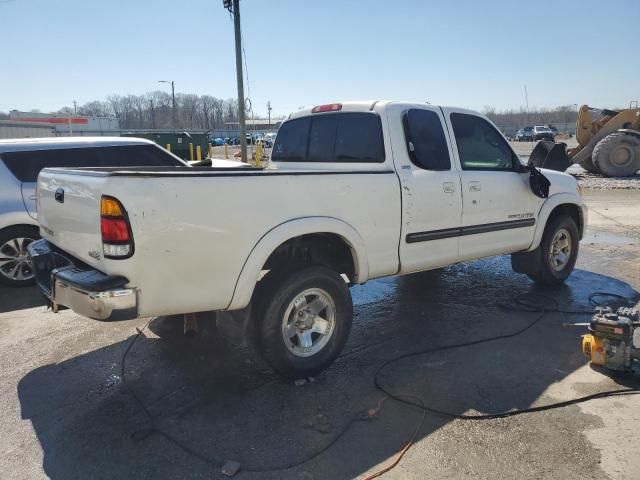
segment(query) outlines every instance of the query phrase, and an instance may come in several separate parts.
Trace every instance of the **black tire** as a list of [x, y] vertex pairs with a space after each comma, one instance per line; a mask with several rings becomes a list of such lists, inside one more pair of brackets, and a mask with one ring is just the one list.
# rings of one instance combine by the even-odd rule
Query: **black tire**
[[[322, 266], [308, 266], [295, 271], [285, 272], [271, 272], [264, 280], [265, 284], [260, 287], [255, 304], [254, 318], [257, 323], [257, 344], [262, 356], [276, 372], [285, 377], [294, 379], [315, 376], [330, 365], [340, 353], [350, 333], [353, 313], [352, 299], [347, 285], [343, 278], [334, 271]], [[331, 332], [324, 341], [324, 345], [316, 353], [309, 356], [301, 356], [303, 347], [297, 346], [300, 353], [296, 354], [290, 350], [297, 347], [290, 342], [287, 347], [284, 331], [285, 316], [295, 300], [304, 292], [311, 289], [319, 290], [329, 296], [335, 308]], [[286, 319], [297, 319], [295, 308]], [[322, 309], [318, 313], [328, 316], [328, 310]], [[315, 341], [323, 337], [319, 333]]]
[[580, 166], [588, 172], [590, 173], [597, 174], [601, 174], [601, 173], [597, 166], [593, 163], [593, 159], [592, 156], [589, 156], [580, 163]]
[[608, 135], [599, 141], [594, 148], [592, 156], [594, 163], [602, 173], [608, 176], [616, 176], [623, 177], [633, 175], [640, 170], [640, 135], [636, 135], [624, 132], [616, 132]]
[[[579, 247], [579, 234], [578, 229], [573, 219], [566, 215], [558, 215], [551, 219], [548, 223], [543, 234], [538, 253], [539, 264], [534, 272], [528, 272], [527, 275], [536, 282], [548, 286], [555, 286], [563, 283], [572, 272], [576, 263]], [[566, 232], [570, 238], [568, 240], [570, 247], [568, 259], [561, 268], [554, 267], [551, 253], [552, 249], [552, 243], [557, 234], [562, 231]]]
[[[25, 263], [24, 257], [26, 245], [31, 242], [19, 242], [18, 247], [14, 246], [17, 239], [28, 239], [31, 241], [40, 239], [39, 230], [36, 226], [23, 225], [6, 228], [0, 231], [0, 285], [11, 287], [23, 287], [33, 285], [35, 282], [31, 268], [30, 263]], [[16, 248], [20, 251], [20, 260], [13, 262], [7, 260], [15, 256]], [[28, 278], [22, 279], [18, 279], [19, 273]], [[18, 264], [19, 271], [13, 272]]]

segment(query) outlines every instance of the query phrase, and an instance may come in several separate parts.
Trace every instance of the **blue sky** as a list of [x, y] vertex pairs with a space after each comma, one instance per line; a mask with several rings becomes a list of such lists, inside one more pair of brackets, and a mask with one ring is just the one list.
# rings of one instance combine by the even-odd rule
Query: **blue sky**
[[[530, 106], [544, 107], [577, 103], [612, 107], [623, 106], [640, 97], [640, 65], [637, 48], [640, 0], [563, 0], [509, 1], [351, 0], [241, 0], [242, 19], [252, 102], [257, 113], [266, 114], [265, 103], [270, 100], [276, 114], [284, 114], [303, 106], [340, 100], [373, 99], [404, 99], [482, 109], [486, 104], [500, 109], [524, 106], [524, 88], [527, 84]], [[236, 95], [232, 21], [219, 0], [0, 0], [0, 111], [37, 108], [49, 112], [76, 101], [80, 104], [112, 94], [138, 94], [167, 87], [156, 80], [175, 79], [177, 91], [212, 95], [225, 99]]]

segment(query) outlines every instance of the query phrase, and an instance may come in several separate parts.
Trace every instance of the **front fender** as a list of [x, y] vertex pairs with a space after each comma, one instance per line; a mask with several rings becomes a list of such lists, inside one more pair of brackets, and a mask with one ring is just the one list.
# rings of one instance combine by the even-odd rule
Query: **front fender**
[[536, 224], [536, 228], [532, 242], [527, 251], [535, 250], [539, 245], [541, 241], [548, 219], [555, 208], [561, 205], [571, 204], [577, 206], [582, 213], [583, 225], [583, 232], [586, 228], [587, 222], [587, 209], [582, 200], [578, 195], [571, 193], [559, 193], [549, 197], [542, 205], [539, 211]]
[[353, 283], [363, 283], [368, 280], [369, 270], [365, 244], [361, 236], [352, 226], [341, 220], [331, 217], [305, 217], [285, 222], [273, 228], [264, 234], [254, 246], [244, 264], [236, 283], [232, 299], [226, 310], [237, 310], [246, 307], [249, 303], [262, 269], [270, 255], [282, 244], [288, 240], [299, 236], [316, 233], [329, 233], [338, 235], [345, 240], [350, 247], [355, 267], [355, 277]]

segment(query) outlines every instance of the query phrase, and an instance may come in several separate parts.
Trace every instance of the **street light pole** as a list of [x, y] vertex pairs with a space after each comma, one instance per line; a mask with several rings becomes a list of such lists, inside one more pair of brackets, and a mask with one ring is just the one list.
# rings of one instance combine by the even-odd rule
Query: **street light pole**
[[272, 109], [270, 100], [269, 102], [268, 100], [267, 104], [268, 118], [268, 125], [270, 128], [270, 117]]
[[231, 7], [234, 19], [235, 42], [236, 64], [238, 99], [238, 115], [240, 134], [241, 158], [242, 162], [247, 163], [246, 121], [245, 116], [245, 103], [243, 83], [242, 54], [241, 34], [240, 13], [240, 0], [233, 0], [232, 7], [229, 1], [225, 0], [224, 3], [225, 9]]
[[169, 83], [171, 84], [172, 96], [172, 122], [173, 128], [175, 131], [176, 127], [176, 109], [175, 94], [174, 81], [160, 80], [159, 83]]

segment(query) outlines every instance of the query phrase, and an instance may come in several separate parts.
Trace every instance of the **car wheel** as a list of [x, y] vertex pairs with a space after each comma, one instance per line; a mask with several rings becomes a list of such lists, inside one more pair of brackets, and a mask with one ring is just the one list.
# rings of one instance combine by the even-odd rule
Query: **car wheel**
[[34, 274], [31, 264], [28, 259], [27, 252], [27, 246], [32, 242], [40, 238], [38, 227], [30, 226], [15, 226], [3, 229], [0, 233], [0, 285], [15, 287], [21, 287], [31, 285], [35, 283]]
[[350, 333], [353, 313], [352, 301], [348, 287], [343, 278], [335, 272], [323, 266], [310, 266], [293, 272], [279, 273], [272, 272], [267, 275], [258, 297], [254, 317], [257, 322], [258, 343], [261, 354], [275, 371], [287, 378], [304, 378], [315, 375], [329, 366], [340, 353]]
[[546, 227], [539, 247], [540, 251], [537, 257], [539, 261], [535, 272], [527, 272], [528, 276], [537, 283], [549, 286], [554, 286], [563, 283], [572, 272], [576, 263], [579, 247], [579, 234], [578, 229], [573, 219], [566, 215], [559, 215], [549, 221]]

